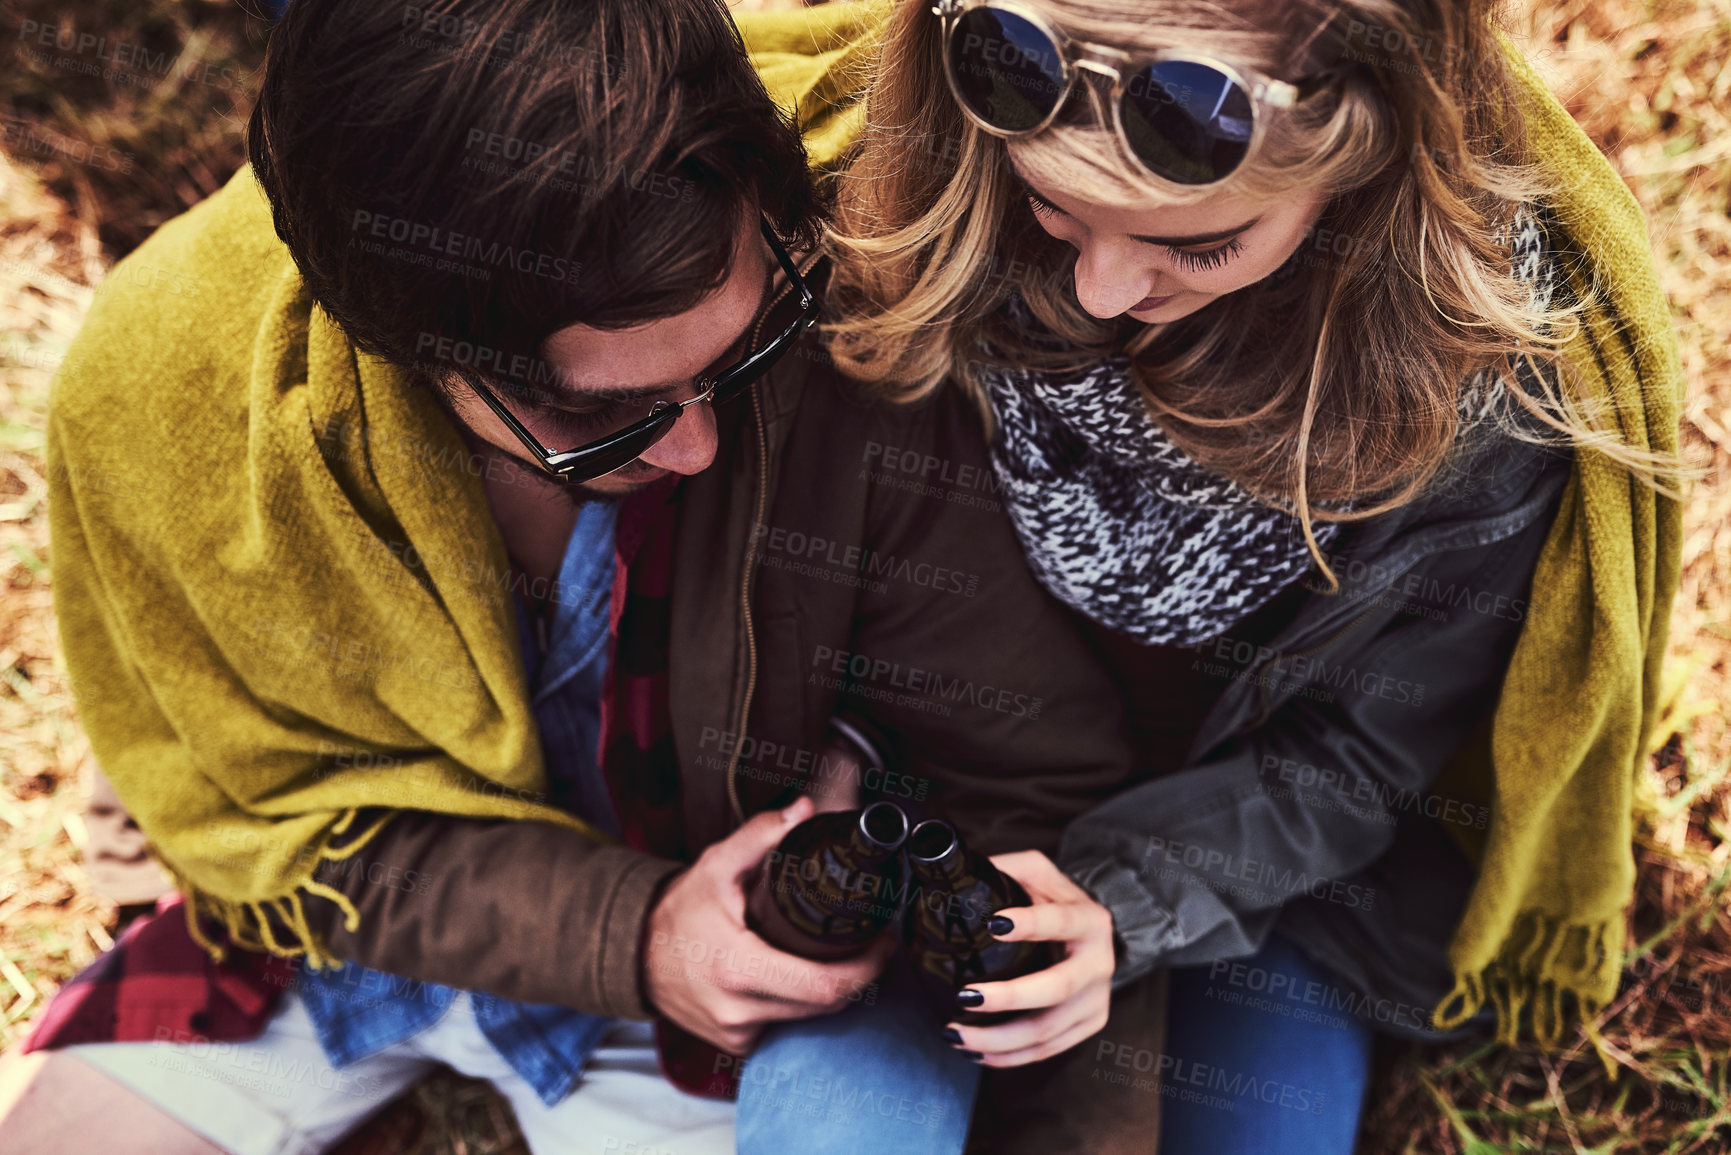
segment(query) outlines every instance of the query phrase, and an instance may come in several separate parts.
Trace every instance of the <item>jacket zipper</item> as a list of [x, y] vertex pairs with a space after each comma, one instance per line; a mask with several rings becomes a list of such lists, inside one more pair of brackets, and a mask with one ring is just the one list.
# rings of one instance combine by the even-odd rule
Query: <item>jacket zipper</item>
[[[743, 824], [745, 817], [738, 791], [737, 771], [744, 734], [754, 693], [757, 656], [751, 604], [753, 562], [757, 527], [763, 523], [767, 498], [767, 444], [759, 383], [753, 383], [750, 390], [754, 430], [757, 438], [758, 464], [758, 481], [752, 522], [748, 530], [748, 545], [742, 562], [740, 603], [746, 648], [744, 685], [740, 695], [740, 705], [733, 732], [737, 737], [726, 768], [726, 788], [735, 823]], [[776, 306], [793, 290], [790, 283], [775, 297], [754, 326], [750, 347], [756, 347], [764, 325]]]
[[759, 387], [754, 383], [751, 392], [754, 427], [757, 435], [759, 474], [753, 520], [748, 532], [748, 544], [742, 565], [740, 605], [746, 645], [745, 674], [739, 709], [733, 732], [737, 737], [726, 769], [726, 784], [729, 801], [736, 823], [744, 824], [745, 818], [737, 787], [737, 768], [754, 691], [757, 656], [751, 604], [753, 560], [757, 527], [762, 524], [767, 500], [767, 440], [763, 424]]

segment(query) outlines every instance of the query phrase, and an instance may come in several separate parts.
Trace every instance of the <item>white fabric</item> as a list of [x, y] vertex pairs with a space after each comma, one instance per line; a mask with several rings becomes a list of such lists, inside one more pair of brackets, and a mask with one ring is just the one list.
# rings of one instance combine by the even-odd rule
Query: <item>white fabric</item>
[[555, 1107], [545, 1107], [531, 1086], [511, 1069], [478, 1028], [468, 995], [461, 993], [441, 1019], [416, 1037], [339, 1070], [327, 1062], [300, 997], [291, 989], [263, 1033], [255, 1040], [231, 1043], [140, 1042], [88, 1044], [63, 1051], [93, 1065], [235, 1155], [318, 1155], [441, 1063], [467, 1076], [490, 1081], [510, 1103], [530, 1149], [538, 1155], [731, 1155], [734, 1149], [734, 1103], [688, 1095], [660, 1075], [651, 1023], [619, 1021], [603, 1040], [577, 1088]]

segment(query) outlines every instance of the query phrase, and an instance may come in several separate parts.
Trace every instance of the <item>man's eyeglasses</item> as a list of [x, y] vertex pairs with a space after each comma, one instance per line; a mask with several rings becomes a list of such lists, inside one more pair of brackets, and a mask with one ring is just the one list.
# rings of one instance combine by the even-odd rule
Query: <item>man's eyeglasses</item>
[[1258, 106], [1290, 107], [1322, 90], [1338, 73], [1329, 68], [1295, 85], [1201, 55], [1174, 50], [1138, 55], [1114, 47], [1074, 40], [1058, 31], [1035, 12], [1011, 0], [939, 0], [932, 10], [942, 21], [944, 67], [950, 88], [964, 114], [981, 129], [1004, 138], [1037, 133], [1052, 124], [1085, 70], [1110, 80], [1113, 129], [1123, 150], [1155, 178], [1188, 188], [1223, 182], [1251, 156], [1265, 133]]
[[599, 438], [567, 450], [554, 452], [545, 447], [475, 374], [459, 371], [459, 375], [525, 446], [548, 474], [566, 483], [579, 483], [605, 476], [633, 462], [669, 433], [687, 407], [706, 401], [721, 404], [740, 395], [777, 362], [817, 317], [821, 304], [766, 220], [762, 225], [763, 234], [785, 274], [800, 310], [791, 323], [767, 343], [749, 349], [743, 357], [717, 374], [698, 377], [699, 394], [683, 401], [657, 400], [647, 414]]

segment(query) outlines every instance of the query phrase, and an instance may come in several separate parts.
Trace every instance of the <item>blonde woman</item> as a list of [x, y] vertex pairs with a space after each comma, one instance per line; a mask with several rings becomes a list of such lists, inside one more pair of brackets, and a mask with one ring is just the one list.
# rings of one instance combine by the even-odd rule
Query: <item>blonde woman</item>
[[[1031, 1013], [1000, 1026], [947, 1025], [949, 1041], [982, 1063], [1003, 1104], [1042, 1062], [1086, 1040], [1096, 1075], [1164, 1098], [1163, 1153], [1351, 1151], [1376, 1035], [1437, 1039], [1491, 1026], [1556, 1036], [1564, 1008], [1589, 1016], [1614, 988], [1628, 880], [1627, 783], [1646, 731], [1676, 564], [1676, 503], [1648, 483], [1674, 466], [1678, 372], [1637, 209], [1602, 159], [1499, 37], [1491, 3], [1296, 0], [913, 0], [814, 11], [814, 69], [798, 69], [799, 37], [744, 27], [765, 79], [802, 113], [815, 157], [837, 154], [839, 201], [826, 333], [841, 368], [898, 402], [961, 389], [980, 411], [1001, 498], [1036, 576], [1074, 615], [1121, 686], [1144, 762], [1139, 784], [1070, 824], [1057, 862], [1089, 895], [1005, 912], [1009, 937], [1066, 940], [1070, 957], [1042, 975], [980, 987], [968, 1006]], [[1156, 967], [1173, 967], [1168, 1045], [1160, 1055], [1122, 1055], [1105, 1023], [1108, 992]], [[849, 88], [858, 60], [873, 64], [863, 127], [850, 150]], [[1494, 791], [1453, 773], [1468, 765], [1496, 778]]]

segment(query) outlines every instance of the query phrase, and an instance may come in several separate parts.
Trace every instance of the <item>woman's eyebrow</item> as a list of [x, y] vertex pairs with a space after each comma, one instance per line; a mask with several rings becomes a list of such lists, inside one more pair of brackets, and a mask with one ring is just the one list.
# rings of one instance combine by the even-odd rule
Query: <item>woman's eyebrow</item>
[[1162, 236], [1132, 235], [1131, 239], [1141, 242], [1173, 246], [1179, 246], [1203, 244], [1224, 240], [1237, 235], [1255, 225], [1262, 219], [1258, 216], [1239, 225], [1217, 232], [1196, 234], [1187, 236]]

